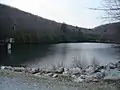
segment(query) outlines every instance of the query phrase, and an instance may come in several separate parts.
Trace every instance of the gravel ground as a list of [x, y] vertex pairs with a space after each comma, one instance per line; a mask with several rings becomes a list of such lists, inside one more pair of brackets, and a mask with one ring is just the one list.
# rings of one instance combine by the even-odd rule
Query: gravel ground
[[120, 90], [119, 85], [118, 83], [118, 85], [115, 83], [110, 83], [108, 85], [108, 82], [90, 83], [81, 83], [65, 82], [59, 81], [53, 78], [36, 77], [35, 76], [26, 74], [18, 73], [6, 70], [0, 70], [0, 90]]

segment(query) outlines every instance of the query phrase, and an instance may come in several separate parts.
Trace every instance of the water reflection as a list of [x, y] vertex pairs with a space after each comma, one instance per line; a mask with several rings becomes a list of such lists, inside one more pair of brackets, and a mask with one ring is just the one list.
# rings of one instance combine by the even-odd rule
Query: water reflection
[[5, 48], [2, 47], [0, 50], [0, 64], [11, 65], [16, 65], [18, 66], [22, 64], [23, 65], [27, 65], [29, 67], [49, 67], [51, 65], [61, 63], [65, 64], [65, 66], [70, 66], [72, 65], [74, 60], [79, 60], [87, 64], [89, 64], [93, 61], [91, 60], [96, 60], [102, 64], [106, 64], [110, 62], [113, 62], [119, 60], [120, 53], [116, 51], [120, 50], [118, 48], [114, 48], [111, 46], [113, 46], [112, 44], [108, 44], [92, 43], [69, 43], [67, 44], [58, 44], [48, 45], [30, 44], [14, 44], [12, 45], [11, 54], [8, 54]]
[[[81, 43], [73, 44], [75, 43], [70, 43], [68, 44], [59, 44], [53, 45], [50, 47], [49, 48], [50, 51], [47, 52], [53, 52], [53, 54], [49, 55], [48, 53], [48, 56], [41, 58], [40, 57], [36, 59], [36, 62], [32, 62], [29, 66], [30, 67], [42, 67], [46, 66], [47, 67], [52, 64], [61, 63], [61, 62], [67, 66], [67, 67], [72, 65], [74, 60], [79, 60], [85, 64], [89, 64], [94, 60], [98, 61], [99, 62], [101, 63], [99, 64], [106, 64], [110, 62], [114, 62], [118, 60], [119, 60], [119, 53], [115, 51], [119, 48], [113, 48], [112, 49], [111, 44], [104, 44], [88, 43]], [[39, 61], [40, 60], [42, 61]]]
[[8, 57], [7, 49], [2, 45], [0, 45], [0, 64], [5, 64], [8, 59], [9, 61], [9, 55]]
[[4, 46], [0, 47], [1, 48], [0, 51], [1, 56], [0, 57], [1, 58], [0, 63], [0, 64], [4, 65], [2, 64], [7, 65], [18, 66], [22, 65], [26, 62], [34, 61], [36, 58], [41, 57], [41, 58], [47, 55], [47, 50], [48, 52], [49, 45], [42, 45], [32, 44], [34, 45], [30, 44], [12, 44], [12, 47], [10, 51], [6, 49], [6, 47]]

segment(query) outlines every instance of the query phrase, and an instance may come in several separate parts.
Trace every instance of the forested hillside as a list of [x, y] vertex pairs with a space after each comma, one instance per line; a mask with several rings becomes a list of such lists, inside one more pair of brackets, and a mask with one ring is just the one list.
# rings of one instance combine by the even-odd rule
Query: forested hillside
[[107, 42], [120, 43], [120, 22], [115, 22], [117, 23], [112, 23], [99, 26], [94, 28], [93, 30], [94, 34], [98, 36], [100, 40], [101, 39], [102, 39], [106, 41]]
[[33, 15], [30, 13], [25, 12], [17, 9], [15, 8], [0, 4], [0, 38], [3, 39], [11, 37], [14, 37], [16, 43], [51, 43], [68, 42], [73, 42], [88, 41], [88, 34], [84, 34], [84, 31], [91, 31], [90, 29], [80, 28], [80, 27], [68, 25], [64, 23], [59, 23], [54, 21], [48, 20], [38, 16], [34, 15]]
[[79, 42], [109, 42], [120, 43], [120, 23], [113, 23], [99, 26], [92, 29], [88, 29], [75, 26], [64, 24], [66, 23], [60, 23], [43, 18], [36, 15], [30, 14], [32, 13], [25, 12], [15, 8], [1, 4], [0, 5], [0, 40], [6, 39], [10, 37], [13, 37], [15, 41], [15, 43], [56, 43]]

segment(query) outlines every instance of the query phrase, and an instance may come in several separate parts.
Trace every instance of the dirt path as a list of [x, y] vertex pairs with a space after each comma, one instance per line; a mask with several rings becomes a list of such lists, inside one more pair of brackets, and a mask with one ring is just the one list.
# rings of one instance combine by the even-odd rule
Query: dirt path
[[26, 73], [26, 75], [19, 73], [17, 73], [5, 70], [0, 70], [0, 90], [120, 90], [120, 88], [117, 87], [117, 86], [105, 83], [80, 83], [64, 82], [49, 78], [40, 77], [36, 77], [31, 75], [27, 75]]

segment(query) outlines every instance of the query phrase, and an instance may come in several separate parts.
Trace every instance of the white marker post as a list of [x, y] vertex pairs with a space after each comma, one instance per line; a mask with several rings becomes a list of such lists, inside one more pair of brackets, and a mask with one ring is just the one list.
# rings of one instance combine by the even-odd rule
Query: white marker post
[[9, 54], [11, 54], [11, 51], [12, 45], [10, 44], [14, 42], [14, 39], [12, 38], [10, 38], [7, 45], [8, 53]]

